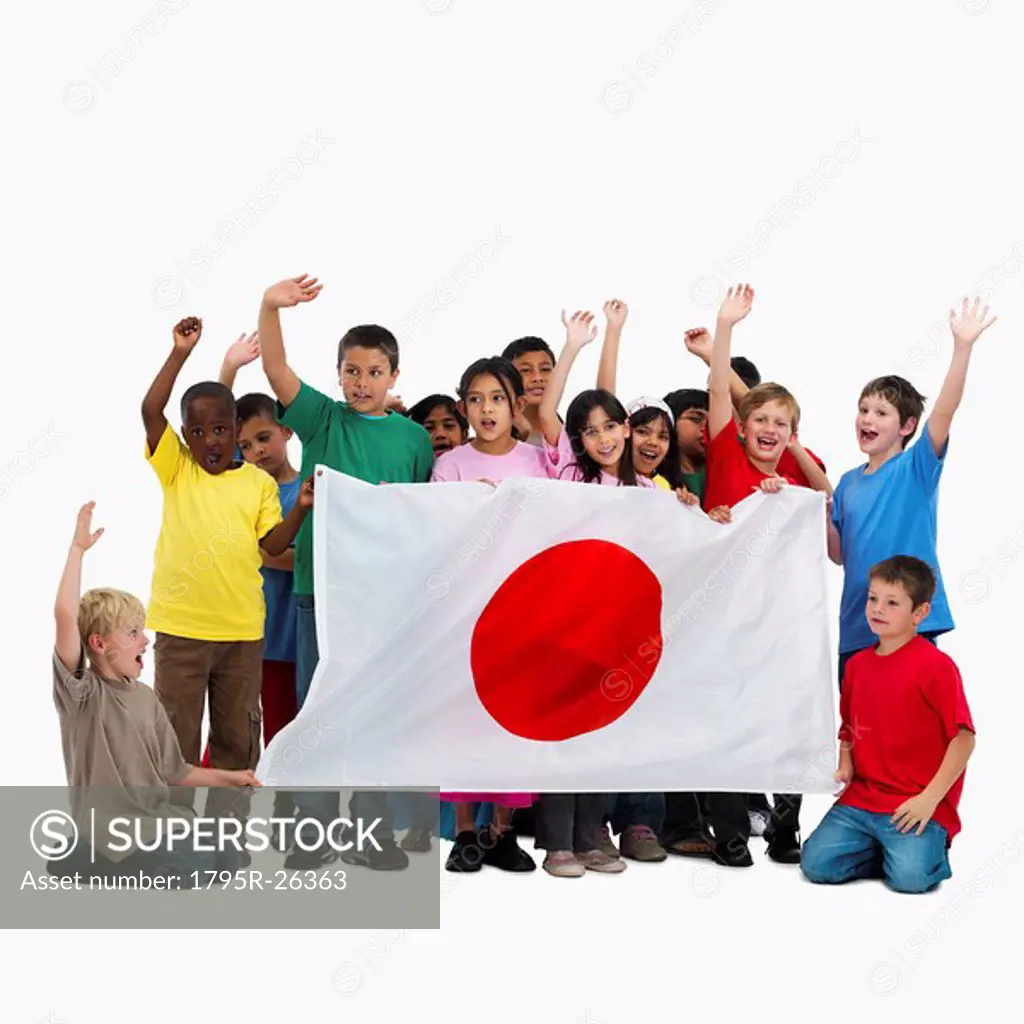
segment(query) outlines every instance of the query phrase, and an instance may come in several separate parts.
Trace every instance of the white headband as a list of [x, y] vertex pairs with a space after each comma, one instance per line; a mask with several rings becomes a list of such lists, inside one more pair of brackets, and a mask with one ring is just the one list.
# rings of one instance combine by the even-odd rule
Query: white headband
[[667, 404], [661, 400], [653, 397], [643, 396], [634, 400], [627, 405], [626, 410], [629, 417], [633, 416], [644, 408], [655, 408], [665, 413], [668, 417], [670, 422], [675, 420], [671, 410]]

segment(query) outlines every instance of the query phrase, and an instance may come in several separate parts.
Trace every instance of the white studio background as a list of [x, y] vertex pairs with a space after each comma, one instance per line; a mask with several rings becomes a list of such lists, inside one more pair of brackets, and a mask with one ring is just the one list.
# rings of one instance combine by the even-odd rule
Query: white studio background
[[[977, 992], [1010, 994], [1016, 963], [1008, 913], [1024, 886], [1024, 814], [1014, 782], [1022, 704], [1014, 640], [1024, 588], [1024, 523], [1016, 465], [1024, 248], [1017, 121], [1022, 15], [1009, 0], [763, 4], [748, 0], [487, 4], [465, 0], [283, 4], [112, 0], [104, 5], [21, 7], [6, 36], [6, 373], [0, 446], [7, 706], [4, 784], [58, 784], [64, 779], [49, 677], [53, 596], [78, 506], [91, 498], [106, 535], [87, 560], [84, 585], [114, 584], [146, 597], [160, 514], [160, 489], [144, 460], [139, 405], [182, 315], [204, 317], [204, 335], [181, 384], [215, 376], [225, 345], [254, 325], [262, 289], [283, 277], [310, 271], [326, 284], [316, 303], [283, 313], [290, 360], [306, 381], [331, 390], [337, 339], [350, 324], [378, 321], [402, 332], [402, 397], [451, 390], [467, 362], [529, 332], [560, 344], [559, 311], [623, 297], [631, 306], [621, 357], [622, 396], [704, 383], [705, 372], [682, 348], [682, 329], [712, 322], [720, 289], [735, 278], [758, 288], [754, 313], [735, 331], [735, 349], [794, 390], [803, 407], [802, 439], [826, 460], [833, 481], [859, 461], [852, 423], [860, 386], [875, 374], [902, 372], [933, 401], [951, 356], [949, 332], [932, 328], [968, 290], [986, 293], [1001, 321], [978, 342], [941, 489], [941, 558], [958, 628], [942, 645], [960, 663], [980, 735], [967, 780], [952, 881], [925, 898], [895, 897], [876, 884], [822, 891], [766, 860], [756, 839], [754, 869], [726, 874], [698, 861], [632, 866], [621, 880], [446, 876], [441, 933], [8, 934], [4, 1019], [95, 1024], [177, 1020], [194, 1012], [272, 1020], [440, 1020], [471, 1013], [486, 1020], [626, 1024], [651, 1015], [817, 1015], [845, 1021], [976, 1007]], [[592, 385], [598, 345], [581, 356], [570, 390]], [[423, 303], [447, 278], [456, 298], [431, 314]], [[157, 983], [174, 964], [192, 975], [168, 997]], [[829, 802], [807, 800], [805, 835]], [[256, 366], [242, 372], [240, 388], [266, 387]]]

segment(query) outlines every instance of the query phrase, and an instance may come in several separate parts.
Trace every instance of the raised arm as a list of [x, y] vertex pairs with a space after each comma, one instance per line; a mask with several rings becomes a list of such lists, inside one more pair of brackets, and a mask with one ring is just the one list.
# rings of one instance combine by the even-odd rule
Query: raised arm
[[263, 553], [273, 556], [281, 556], [288, 550], [313, 504], [313, 477], [309, 476], [303, 483], [298, 497], [288, 515], [284, 520], [268, 532], [258, 543]]
[[104, 532], [102, 528], [92, 532], [91, 525], [95, 502], [89, 502], [78, 511], [74, 534], [58, 589], [55, 605], [56, 638], [55, 646], [58, 657], [67, 669], [73, 673], [79, 665], [81, 642], [78, 627], [78, 614], [81, 591], [81, 572], [84, 553], [93, 546]]
[[180, 371], [202, 334], [202, 322], [198, 318], [188, 317], [179, 322], [173, 330], [173, 348], [144, 397], [141, 410], [150, 454], [154, 452], [167, 426], [167, 422], [164, 411]]
[[628, 306], [619, 299], [606, 301], [603, 308], [606, 319], [606, 327], [597, 376], [597, 388], [606, 390], [614, 394], [616, 390], [618, 351], [623, 327], [628, 314]]
[[541, 426], [546, 442], [552, 446], [556, 445], [562, 428], [557, 413], [572, 366], [580, 350], [597, 337], [597, 325], [593, 323], [594, 314], [587, 311], [576, 311], [569, 319], [563, 309], [562, 321], [566, 328], [566, 341], [556, 363], [538, 410]]
[[832, 488], [826, 474], [802, 446], [798, 440], [794, 440], [789, 447], [798, 465], [806, 477], [812, 489], [823, 493], [829, 498], [832, 494]]
[[997, 320], [996, 316], [986, 319], [989, 309], [987, 305], [979, 312], [980, 299], [976, 297], [971, 307], [967, 298], [963, 299], [960, 313], [950, 310], [949, 321], [954, 341], [952, 361], [928, 421], [928, 434], [936, 456], [940, 455], [947, 442], [953, 418], [962, 400], [968, 367], [974, 344], [982, 332]]
[[749, 285], [740, 285], [729, 289], [720, 307], [712, 349], [710, 365], [708, 433], [711, 440], [732, 423], [732, 403], [729, 383], [732, 370], [730, 363], [732, 328], [750, 312], [755, 292]]
[[247, 336], [243, 333], [228, 349], [224, 357], [219, 375], [219, 382], [232, 390], [238, 372], [242, 367], [251, 363], [260, 357], [259, 333], [255, 331]]
[[299, 393], [301, 381], [288, 364], [282, 334], [279, 311], [314, 299], [323, 288], [316, 279], [304, 274], [292, 279], [287, 279], [272, 286], [264, 293], [258, 320], [258, 331], [263, 369], [276, 396], [283, 406], [288, 407]]
[[[706, 365], [710, 367], [713, 344], [711, 336], [706, 327], [690, 328], [684, 333], [684, 342], [688, 351], [700, 358]], [[734, 408], [738, 408], [740, 402], [750, 389], [742, 379], [730, 366], [729, 386], [732, 403]]]

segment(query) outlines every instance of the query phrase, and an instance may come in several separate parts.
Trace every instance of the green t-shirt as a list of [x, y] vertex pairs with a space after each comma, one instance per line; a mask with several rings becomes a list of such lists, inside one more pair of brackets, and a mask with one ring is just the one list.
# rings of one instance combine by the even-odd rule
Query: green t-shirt
[[697, 496], [701, 503], [703, 503], [706, 480], [706, 470], [703, 466], [700, 470], [692, 473], [681, 473], [681, 477], [686, 487], [689, 491]]
[[[297, 396], [286, 409], [278, 402], [277, 412], [279, 423], [294, 430], [302, 444], [301, 476], [304, 480], [320, 464], [372, 484], [424, 482], [429, 480], [433, 464], [433, 452], [429, 435], [423, 427], [395, 412], [382, 417], [365, 417], [355, 412], [345, 404], [333, 400], [303, 382]], [[313, 517], [310, 513], [297, 534], [295, 547], [294, 589], [296, 594], [309, 595], [313, 594]]]

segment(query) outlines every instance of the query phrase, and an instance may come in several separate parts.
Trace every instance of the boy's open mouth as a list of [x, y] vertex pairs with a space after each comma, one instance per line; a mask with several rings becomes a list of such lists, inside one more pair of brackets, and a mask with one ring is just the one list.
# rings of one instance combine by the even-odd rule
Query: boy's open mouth
[[873, 443], [879, 436], [878, 431], [868, 428], [861, 428], [859, 432], [859, 436], [861, 443]]
[[447, 439], [441, 439], [433, 442], [433, 450], [436, 452], [441, 452], [451, 450], [453, 446], [452, 442]]
[[767, 453], [772, 453], [778, 448], [779, 442], [777, 438], [769, 436], [758, 436], [755, 440], [755, 444], [759, 451]]
[[207, 453], [204, 459], [204, 464], [208, 467], [212, 468], [219, 464], [222, 460], [223, 456], [219, 451], [215, 453]]

